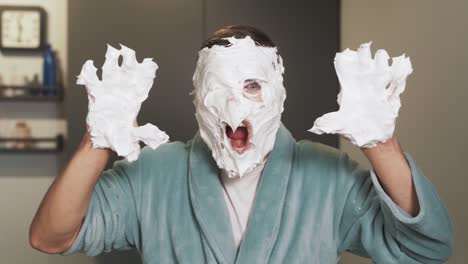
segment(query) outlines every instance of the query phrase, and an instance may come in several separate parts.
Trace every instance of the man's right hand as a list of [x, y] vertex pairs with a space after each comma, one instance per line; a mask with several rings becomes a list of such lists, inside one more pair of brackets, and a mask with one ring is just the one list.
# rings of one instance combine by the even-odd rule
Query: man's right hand
[[[142, 102], [147, 98], [155, 77], [158, 66], [152, 59], [145, 58], [140, 64], [136, 59], [135, 51], [122, 45], [120, 51], [108, 45], [106, 59], [102, 68], [102, 81], [97, 75], [97, 70], [92, 60], [86, 61], [77, 80], [77, 84], [86, 86], [89, 101], [88, 108], [87, 122], [94, 146], [100, 148], [110, 148], [128, 160], [133, 161], [137, 159], [140, 149], [138, 142], [142, 141], [151, 148], [155, 149], [161, 144], [167, 142], [169, 137], [157, 127], [149, 123], [139, 127], [132, 127], [132, 121], [139, 113]], [[119, 65], [119, 56], [122, 56], [122, 65]]]
[[[34, 248], [47, 253], [60, 253], [66, 251], [72, 244], [79, 231], [86, 214], [91, 198], [94, 187], [108, 162], [113, 150], [119, 155], [125, 156], [130, 160], [134, 160], [138, 157], [139, 149], [138, 139], [154, 149], [168, 140], [168, 136], [154, 126], [149, 124], [139, 127], [136, 120], [141, 104], [146, 98], [154, 78], [157, 65], [149, 59], [145, 59], [141, 64], [137, 62], [133, 51], [125, 47], [120, 51], [109, 47], [103, 69], [103, 81], [99, 80], [96, 74], [96, 69], [90, 60], [85, 64], [77, 82], [86, 85], [89, 97], [89, 108], [86, 131], [78, 148], [60, 176], [55, 179], [43, 199], [31, 224], [30, 231], [30, 244]], [[120, 53], [123, 57], [123, 64], [119, 67], [118, 60]]]

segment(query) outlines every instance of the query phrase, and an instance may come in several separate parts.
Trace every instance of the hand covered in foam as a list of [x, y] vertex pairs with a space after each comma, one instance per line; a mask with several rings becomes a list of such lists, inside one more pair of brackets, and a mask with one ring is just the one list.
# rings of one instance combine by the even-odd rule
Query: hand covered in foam
[[[77, 80], [77, 84], [86, 86], [89, 99], [87, 121], [94, 148], [109, 148], [113, 150], [120, 156], [126, 157], [129, 162], [137, 159], [140, 151], [139, 141], [142, 141], [153, 149], [157, 148], [160, 144], [167, 142], [169, 137], [155, 126], [149, 123], [143, 126], [138, 127], [134, 125], [142, 103], [147, 97], [153, 83], [158, 65], [150, 59], [146, 57], [141, 64], [136, 61], [135, 51], [122, 45], [120, 51], [108, 45], [106, 57], [102, 70], [102, 80], [99, 80], [92, 60], [86, 61]], [[124, 57], [121, 67], [118, 61], [120, 56]]]
[[340, 107], [338, 111], [326, 114], [316, 120], [313, 127], [309, 131], [317, 134], [328, 133], [338, 133], [349, 139], [354, 145], [367, 148], [373, 147], [378, 143], [384, 142], [392, 137], [398, 112], [401, 105], [399, 96], [404, 91], [407, 77], [412, 71], [411, 60], [403, 55], [393, 58], [391, 67], [388, 63], [389, 56], [385, 50], [378, 50], [373, 60], [371, 53], [370, 42], [361, 45], [357, 52], [348, 49], [336, 54], [334, 64], [341, 88], [337, 101]]

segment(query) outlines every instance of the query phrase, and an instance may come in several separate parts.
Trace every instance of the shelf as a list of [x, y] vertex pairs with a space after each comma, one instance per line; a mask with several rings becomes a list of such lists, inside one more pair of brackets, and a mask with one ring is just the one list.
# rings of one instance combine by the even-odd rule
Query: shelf
[[[0, 153], [53, 153], [62, 152], [64, 144], [64, 139], [63, 135], [57, 135], [56, 137], [44, 138], [0, 138]], [[25, 144], [20, 148], [10, 147], [4, 146], [10, 144], [19, 144]], [[42, 143], [51, 143], [52, 146], [44, 147], [36, 147]]]
[[53, 86], [43, 86], [39, 85], [31, 86], [12, 86], [0, 85], [0, 102], [6, 102], [29, 101], [39, 102], [56, 101], [61, 101], [63, 98], [63, 88], [61, 85]]

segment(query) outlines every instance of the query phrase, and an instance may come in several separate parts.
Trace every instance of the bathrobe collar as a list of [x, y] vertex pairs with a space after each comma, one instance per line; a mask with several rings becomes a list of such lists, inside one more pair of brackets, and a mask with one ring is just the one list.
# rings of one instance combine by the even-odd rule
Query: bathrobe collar
[[252, 209], [245, 232], [238, 251], [235, 245], [228, 211], [222, 191], [222, 184], [219, 177], [219, 170], [212, 156], [211, 152], [198, 133], [194, 139], [190, 153], [189, 184], [191, 202], [202, 233], [219, 263], [266, 263], [270, 254], [278, 233], [285, 195], [292, 164], [295, 140], [282, 124], [277, 133], [274, 147], [266, 163], [261, 176]]

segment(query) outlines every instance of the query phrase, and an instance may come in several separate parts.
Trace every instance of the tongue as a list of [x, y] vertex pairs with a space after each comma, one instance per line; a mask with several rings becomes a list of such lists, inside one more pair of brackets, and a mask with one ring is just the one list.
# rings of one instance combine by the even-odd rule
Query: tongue
[[238, 127], [234, 132], [230, 126], [226, 126], [226, 133], [228, 137], [230, 140], [231, 146], [234, 148], [243, 148], [246, 146], [248, 135], [248, 131], [246, 127]]
[[245, 141], [241, 139], [233, 139], [231, 138], [230, 140], [232, 147], [237, 148], [241, 148], [245, 146]]
[[234, 132], [230, 126], [227, 126], [226, 131], [228, 137], [233, 141], [245, 141], [247, 138], [248, 133], [246, 127], [241, 127], [237, 128]]

